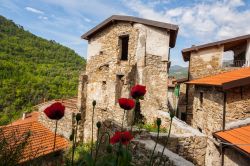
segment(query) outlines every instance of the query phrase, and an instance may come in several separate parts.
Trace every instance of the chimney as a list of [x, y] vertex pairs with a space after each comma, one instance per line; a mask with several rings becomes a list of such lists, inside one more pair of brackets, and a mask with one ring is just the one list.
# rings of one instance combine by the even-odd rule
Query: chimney
[[22, 120], [23, 120], [27, 117], [27, 113], [25, 111], [22, 116]]

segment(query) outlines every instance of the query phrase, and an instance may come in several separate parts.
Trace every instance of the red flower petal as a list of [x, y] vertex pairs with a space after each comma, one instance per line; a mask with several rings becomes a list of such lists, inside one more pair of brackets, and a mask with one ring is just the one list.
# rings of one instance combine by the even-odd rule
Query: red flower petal
[[119, 143], [120, 141], [123, 145], [127, 145], [133, 138], [133, 136], [129, 133], [131, 132], [126, 131], [124, 132], [115, 132], [115, 133], [111, 139], [110, 138], [110, 143], [113, 144]]
[[62, 118], [64, 116], [65, 106], [63, 105], [59, 102], [56, 102], [52, 104], [45, 109], [44, 112], [47, 116], [49, 118], [53, 120], [58, 120]]
[[138, 85], [134, 85], [136, 86], [132, 87], [131, 92], [131, 96], [135, 99], [139, 98], [144, 96], [146, 92], [146, 86]]
[[132, 99], [122, 98], [121, 97], [118, 101], [121, 108], [125, 109], [126, 110], [130, 110], [134, 108], [135, 104], [134, 100]]

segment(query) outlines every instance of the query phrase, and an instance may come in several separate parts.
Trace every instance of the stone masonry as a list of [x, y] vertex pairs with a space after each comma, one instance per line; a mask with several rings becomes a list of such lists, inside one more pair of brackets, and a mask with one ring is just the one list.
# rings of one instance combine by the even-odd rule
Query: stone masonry
[[[81, 86], [78, 93], [83, 100], [79, 100], [78, 107], [83, 108], [84, 124], [84, 141], [90, 140], [92, 115], [92, 101], [96, 100], [97, 103], [94, 116], [94, 123], [108, 119], [112, 119], [118, 123], [122, 123], [123, 112], [118, 103], [118, 99], [122, 97], [130, 98], [130, 88], [136, 84], [146, 85], [147, 91], [145, 98], [141, 103], [142, 113], [144, 116], [146, 121], [149, 121], [148, 116], [151, 116], [152, 112], [158, 110], [167, 111], [167, 99], [168, 61], [170, 34], [168, 30], [166, 29], [145, 25], [140, 23], [124, 21], [115, 21], [111, 24], [103, 28], [95, 34], [88, 38], [88, 50], [86, 72], [82, 77], [87, 78], [85, 81], [81, 81]], [[128, 56], [127, 60], [121, 60], [121, 47], [122, 47], [120, 38], [124, 36], [128, 36]], [[131, 113], [127, 112], [125, 125], [129, 125], [131, 122]]]
[[[221, 165], [221, 160], [220, 149], [214, 142], [212, 135], [213, 132], [223, 130], [223, 119], [224, 93], [220, 89], [212, 87], [201, 87], [197, 86], [195, 89], [193, 107], [193, 113], [192, 126], [198, 129], [202, 132], [206, 134], [210, 139], [207, 140], [206, 165]], [[227, 91], [226, 90], [225, 119], [225, 125], [236, 121], [245, 119], [250, 118], [249, 108], [250, 102], [250, 85], [238, 88], [234, 88]], [[233, 162], [227, 157], [228, 155], [234, 158], [238, 156], [242, 158], [239, 152], [232, 154], [230, 150], [226, 150], [225, 156], [226, 158], [225, 163]], [[204, 93], [203, 94], [203, 102], [201, 105], [200, 98], [200, 92]], [[246, 162], [243, 157], [242, 162]]]

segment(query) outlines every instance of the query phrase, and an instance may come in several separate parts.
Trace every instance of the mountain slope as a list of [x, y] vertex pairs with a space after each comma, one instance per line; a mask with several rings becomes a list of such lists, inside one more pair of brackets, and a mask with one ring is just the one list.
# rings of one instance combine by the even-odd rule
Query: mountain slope
[[170, 67], [169, 76], [173, 76], [178, 79], [185, 78], [187, 78], [188, 74], [188, 67], [183, 67], [178, 65], [174, 65]]
[[32, 106], [44, 100], [44, 99], [48, 100], [56, 98], [63, 98], [76, 96], [77, 92], [78, 78], [79, 72], [85, 68], [85, 60], [82, 58], [72, 50], [53, 41], [49, 41], [36, 36], [25, 30], [20, 26], [15, 24], [11, 21], [1, 16], [0, 17], [0, 125], [8, 123], [13, 118], [19, 117], [21, 112], [30, 110], [31, 106]]

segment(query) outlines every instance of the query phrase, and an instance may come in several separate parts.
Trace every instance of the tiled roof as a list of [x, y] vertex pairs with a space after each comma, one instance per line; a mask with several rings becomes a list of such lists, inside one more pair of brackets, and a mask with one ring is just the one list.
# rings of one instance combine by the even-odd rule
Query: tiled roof
[[190, 56], [192, 51], [197, 51], [201, 49], [204, 49], [213, 47], [223, 45], [224, 47], [224, 51], [230, 50], [233, 46], [239, 45], [243, 45], [246, 44], [248, 39], [250, 39], [250, 34], [248, 34], [246, 35], [240, 36], [232, 38], [219, 41], [214, 42], [201, 45], [197, 46], [193, 46], [189, 48], [186, 48], [182, 50], [182, 55], [185, 62], [190, 60]]
[[169, 31], [170, 37], [170, 46], [172, 49], [175, 45], [178, 31], [179, 27], [176, 25], [163, 22], [160, 22], [152, 20], [144, 19], [130, 16], [116, 15], [112, 15], [112, 16], [108, 18], [90, 30], [81, 36], [81, 38], [88, 40], [95, 34], [100, 31], [102, 30], [109, 25], [111, 25], [115, 22], [122, 21], [120, 22], [138, 23], [151, 26], [165, 29]]
[[11, 125], [15, 125], [31, 122], [38, 121], [39, 113], [40, 112], [34, 111], [32, 112], [27, 114], [25, 119], [23, 120], [22, 118], [15, 121], [10, 124]]
[[[54, 138], [54, 133], [49, 130], [36, 120], [36, 117], [37, 113], [33, 113], [34, 117], [31, 116], [29, 120], [29, 118], [23, 120], [19, 120], [9, 125], [2, 127], [1, 128], [5, 138], [8, 138], [9, 144], [11, 146], [15, 144], [19, 140], [23, 139], [24, 135], [28, 132], [32, 133], [28, 140], [28, 143], [23, 152], [21, 161], [19, 162], [24, 162], [29, 160], [35, 158], [52, 153], [53, 152]], [[66, 139], [61, 136], [57, 135], [56, 138], [56, 142], [55, 151], [57, 151], [62, 150], [68, 147], [69, 143]]]
[[211, 76], [199, 79], [188, 81], [190, 82], [185, 82], [188, 84], [200, 85], [211, 86], [219, 86], [223, 88], [224, 90], [232, 88], [246, 85], [250, 84], [250, 67], [245, 67], [247, 68], [243, 68], [227, 72]]
[[227, 143], [234, 144], [233, 147], [242, 152], [250, 157], [250, 125], [242, 127], [241, 127], [229, 130], [224, 131], [220, 131], [213, 134], [215, 137]]

